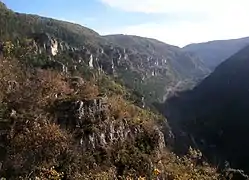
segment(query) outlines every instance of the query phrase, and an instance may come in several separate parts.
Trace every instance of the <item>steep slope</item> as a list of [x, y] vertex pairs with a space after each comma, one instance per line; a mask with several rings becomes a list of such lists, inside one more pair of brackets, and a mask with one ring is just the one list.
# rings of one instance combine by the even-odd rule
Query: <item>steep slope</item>
[[[103, 71], [116, 77], [121, 82], [138, 94], [140, 94], [140, 100], [144, 100], [148, 105], [155, 101], [163, 101], [172, 90], [173, 92], [178, 81], [195, 82], [191, 79], [198, 78], [202, 78], [208, 71], [197, 57], [189, 53], [185, 53], [176, 47], [168, 45], [158, 41], [144, 38], [134, 37], [130, 37], [127, 39], [134, 39], [138, 42], [127, 44], [122, 41], [118, 42], [114, 42], [113, 38], [109, 37], [103, 37], [92, 30], [82, 26], [75, 24], [34, 15], [16, 13], [8, 9], [3, 5], [1, 5], [2, 9], [0, 13], [0, 35], [1, 41], [14, 40], [19, 39], [20, 42], [23, 38], [35, 39], [36, 52], [40, 53], [42, 51], [40, 47], [45, 47], [46, 52], [50, 52], [53, 56], [49, 58], [54, 61], [59, 61], [63, 65], [65, 70], [85, 67], [87, 66], [99, 71]], [[66, 60], [61, 55], [65, 54], [70, 54], [70, 58]], [[179, 89], [190, 87], [185, 82], [183, 87]]]
[[195, 53], [196, 54], [202, 59], [207, 68], [213, 69], [219, 65], [222, 62], [249, 44], [249, 37], [245, 37], [245, 38], [226, 40], [220, 40], [207, 42], [203, 43], [191, 44], [184, 47], [183, 50]]
[[204, 75], [202, 74], [208, 73], [208, 69], [206, 68], [205, 67], [201, 60], [196, 56], [194, 54], [182, 51], [179, 47], [167, 44], [154, 39], [139, 37], [140, 36], [118, 35], [108, 35], [110, 36], [105, 36], [106, 39], [112, 42], [120, 45], [126, 48], [129, 48], [135, 51], [136, 53], [145, 54], [149, 56], [153, 56], [156, 58], [160, 59], [164, 58], [164, 61], [168, 62], [170, 67], [172, 67], [174, 72], [176, 72], [179, 78], [182, 79], [187, 76], [188, 77], [195, 77], [199, 75]]
[[[248, 80], [249, 76], [249, 46], [248, 46], [237, 53], [217, 67], [215, 71], [191, 91], [181, 93], [177, 96], [170, 99], [166, 102], [164, 107], [165, 113], [178, 136], [177, 138], [178, 142], [194, 144], [203, 150], [208, 157], [212, 157], [213, 162], [218, 163], [224, 162], [226, 160], [230, 162], [232, 167], [241, 168], [249, 172], [249, 166], [248, 161], [249, 155], [248, 153], [249, 149], [248, 132], [249, 124], [248, 120], [249, 116], [248, 110], [249, 104], [249, 84]], [[183, 144], [178, 144], [181, 148]]]
[[[157, 40], [153, 39], [136, 36], [120, 35], [110, 35], [104, 37], [109, 41], [122, 46], [123, 47], [131, 49], [135, 53], [142, 57], [146, 57], [141, 59], [138, 63], [141, 64], [141, 69], [150, 69], [147, 73], [151, 73], [151, 77], [146, 74], [142, 76], [143, 81], [140, 81], [140, 85], [138, 86], [146, 97], [151, 97], [151, 99], [158, 99], [158, 101], [162, 101], [162, 96], [164, 100], [173, 93], [180, 90], [190, 88], [195, 84], [198, 79], [202, 79], [205, 75], [209, 74], [209, 69], [207, 69], [199, 58], [192, 53], [184, 52], [178, 47], [166, 44]], [[130, 79], [126, 79], [127, 84], [131, 84]], [[131, 60], [132, 62], [135, 60]]]
[[9, 9], [1, 2], [0, 20], [1, 30], [0, 32], [1, 40], [6, 40], [25, 37], [30, 35], [33, 33], [49, 33], [62, 40], [73, 45], [94, 44], [96, 45], [98, 42], [103, 41], [99, 35], [99, 34], [88, 28], [81, 26], [77, 24], [61, 21], [50, 18], [41, 17], [36, 15], [16, 13]]
[[[47, 33], [34, 33], [26, 39], [24, 35], [18, 34], [18, 39], [14, 38], [14, 32], [10, 32], [10, 38], [0, 44], [0, 179], [16, 180], [33, 179], [81, 180], [124, 179], [164, 179], [173, 180], [177, 179], [184, 180], [193, 179], [214, 180], [221, 176], [215, 169], [207, 164], [201, 165], [197, 163], [201, 155], [198, 150], [190, 149], [189, 154], [180, 158], [170, 151], [170, 147], [173, 136], [165, 118], [144, 108], [139, 107], [133, 102], [135, 94], [117, 82], [114, 77], [106, 74], [115, 75], [120, 69], [113, 61], [117, 61], [121, 51], [117, 46], [105, 46], [94, 51], [95, 44], [88, 45], [83, 47], [72, 45]], [[125, 62], [130, 63], [132, 53], [127, 57]], [[128, 64], [130, 69], [135, 68], [134, 64]], [[103, 60], [97, 61], [97, 57]]]

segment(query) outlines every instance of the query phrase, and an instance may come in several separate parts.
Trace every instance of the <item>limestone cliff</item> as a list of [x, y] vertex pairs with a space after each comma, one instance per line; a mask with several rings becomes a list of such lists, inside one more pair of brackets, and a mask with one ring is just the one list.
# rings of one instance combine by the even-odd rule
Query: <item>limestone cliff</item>
[[[97, 70], [109, 74], [114, 75], [128, 87], [138, 93], [144, 95], [144, 101], [150, 105], [155, 101], [162, 101], [166, 99], [169, 91], [189, 88], [188, 83], [182, 83], [182, 86], [175, 88], [178, 81], [182, 81], [195, 82], [195, 78], [201, 78], [210, 72], [203, 64], [200, 58], [193, 54], [182, 51], [181, 48], [166, 44], [159, 41], [141, 37], [119, 35], [107, 36], [101, 36], [92, 30], [76, 24], [38, 16], [15, 13], [6, 8], [1, 12], [0, 27], [6, 27], [2, 29], [2, 37], [0, 41], [14, 40], [17, 38], [21, 39], [26, 38], [32, 38], [36, 41], [35, 45], [39, 53], [46, 52], [52, 57], [48, 58], [53, 61], [58, 61], [62, 63], [66, 66], [68, 71], [77, 71], [83, 67], [88, 67], [93, 70]], [[71, 56], [65, 61], [65, 54]]]
[[[141, 126], [132, 123], [133, 119], [125, 118], [117, 120], [110, 116], [109, 106], [107, 103], [107, 99], [103, 98], [96, 98], [98, 99], [86, 100], [79, 100], [75, 101], [69, 100], [62, 100], [55, 102], [55, 111], [56, 121], [61, 127], [66, 129], [72, 132], [78, 141], [79, 145], [86, 151], [93, 151], [102, 147], [110, 147], [115, 146], [116, 143], [124, 143], [127, 141], [134, 141], [138, 138], [144, 134], [146, 134], [146, 130]], [[157, 126], [153, 126], [155, 127], [151, 127], [151, 131], [154, 132], [154, 137], [153, 142], [158, 149], [159, 150], [163, 150], [166, 146], [164, 140], [164, 135]], [[168, 137], [170, 137], [170, 131], [168, 131]]]

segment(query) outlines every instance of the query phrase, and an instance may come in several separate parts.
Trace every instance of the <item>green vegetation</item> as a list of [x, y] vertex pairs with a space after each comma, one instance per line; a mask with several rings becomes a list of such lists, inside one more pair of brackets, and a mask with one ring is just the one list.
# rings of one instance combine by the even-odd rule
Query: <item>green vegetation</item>
[[[5, 133], [6, 138], [3, 142], [3, 148], [6, 153], [2, 165], [1, 174], [8, 179], [27, 179], [31, 178], [50, 179], [114, 179], [118, 177], [120, 179], [155, 179], [156, 177], [165, 178], [172, 180], [177, 179], [186, 180], [190, 178], [197, 179], [217, 179], [218, 175], [212, 167], [195, 164], [196, 160], [189, 157], [178, 158], [166, 149], [160, 149], [159, 147], [163, 142], [158, 135], [158, 131], [152, 128], [161, 125], [165, 120], [163, 117], [146, 110], [140, 108], [135, 105], [128, 99], [130, 92], [124, 87], [105, 75], [98, 77], [101, 79], [91, 78], [88, 80], [81, 76], [85, 83], [72, 86], [70, 82], [70, 74], [64, 75], [58, 71], [54, 70], [43, 70], [38, 67], [30, 66], [28, 61], [20, 60], [16, 58], [26, 56], [14, 52], [15, 46], [9, 45], [5, 48], [4, 55], [7, 55], [1, 59], [0, 83], [1, 111], [1, 119], [7, 119], [11, 122], [6, 129]], [[77, 143], [79, 140], [72, 131], [56, 123], [57, 121], [53, 111], [54, 105], [58, 100], [55, 94], [60, 94], [59, 100], [63, 101], [68, 100], [70, 101], [82, 99], [96, 99], [102, 93], [106, 94], [108, 107], [107, 115], [109, 118], [105, 123], [111, 123], [113, 120], [117, 126], [126, 118], [128, 126], [136, 128], [140, 132], [134, 138], [106, 146], [82, 153], [82, 147]], [[88, 133], [102, 133], [98, 124], [92, 123]], [[165, 128], [165, 132], [170, 131]]]
[[1, 3], [0, 22], [0, 26], [5, 28], [0, 28], [0, 36], [2, 40], [11, 40], [9, 39], [15, 40], [16, 38], [20, 39], [20, 38], [29, 36], [33, 33], [47, 33], [52, 34], [56, 37], [64, 41], [74, 45], [84, 45], [81, 43], [88, 44], [97, 44], [101, 41], [103, 41], [97, 33], [90, 29], [81, 26], [76, 24], [71, 23], [48, 18], [41, 17], [36, 15], [31, 15], [16, 13], [6, 8], [6, 6]]
[[[0, 40], [5, 42], [11, 40], [14, 44], [18, 44], [20, 42], [24, 42], [24, 39], [31, 38], [38, 33], [46, 33], [58, 40], [59, 44], [64, 43], [68, 44], [70, 48], [78, 49], [87, 48], [94, 56], [99, 49], [105, 49], [105, 53], [100, 61], [104, 60], [104, 66], [111, 63], [113, 58], [110, 52], [110, 48], [112, 47], [120, 52], [127, 50], [126, 55], [130, 56], [128, 60], [121, 59], [126, 66], [115, 66], [119, 79], [132, 91], [146, 95], [145, 101], [148, 106], [151, 106], [156, 100], [162, 102], [166, 92], [180, 80], [184, 79], [193, 78], [193, 76], [203, 77], [203, 75], [209, 72], [203, 65], [201, 61], [197, 57], [191, 56], [187, 53], [183, 52], [180, 48], [166, 44], [156, 40], [133, 36], [114, 35], [112, 36], [101, 36], [92, 30], [76, 24], [38, 16], [16, 13], [8, 9], [2, 4], [2, 9], [0, 13], [0, 27], [5, 27], [0, 29]], [[67, 55], [60, 52], [54, 59], [64, 63], [64, 61], [68, 63], [78, 59], [82, 52], [78, 53], [66, 52]], [[153, 61], [160, 60], [158, 61], [166, 60], [168, 65], [162, 65], [163, 72], [157, 73], [156, 77], [150, 78], [150, 77], [155, 67], [155, 62], [151, 63], [146, 62], [148, 58], [154, 58]], [[26, 55], [24, 60], [29, 61], [36, 66], [41, 66], [45, 64], [44, 61], [49, 60], [46, 55], [38, 53], [36, 58], [32, 58], [29, 60]], [[83, 67], [81, 71], [83, 72], [87, 68]], [[135, 87], [133, 80], [137, 80]], [[29, 41], [25, 43], [31, 45]], [[145, 81], [142, 80], [145, 75]], [[106, 73], [110, 73], [107, 69]], [[127, 65], [129, 70], [126, 69]]]
[[[113, 74], [108, 72], [113, 56], [109, 55], [127, 48], [125, 44], [119, 43], [113, 47], [113, 43], [89, 29], [75, 24], [37, 16], [16, 13], [8, 9], [0, 2], [0, 31], [1, 43], [0, 54], [0, 137], [1, 165], [0, 174], [7, 179], [47, 179], [52, 180], [95, 179], [104, 180], [119, 179], [123, 180], [152, 179], [184, 180], [195, 179], [211, 180], [220, 178], [216, 169], [205, 163], [202, 159], [202, 154], [198, 151], [190, 149], [188, 155], [180, 157], [169, 151], [172, 138], [170, 128], [165, 118], [156, 112], [141, 107], [142, 96], [149, 103], [161, 99], [167, 85], [173, 84], [187, 72], [182, 71], [178, 61], [188, 60], [189, 67], [193, 67], [192, 59], [180, 52], [179, 48], [170, 46], [157, 41], [140, 38], [128, 37], [138, 41], [138, 45], [126, 45], [132, 47], [129, 51], [131, 58], [127, 60], [123, 56], [124, 65], [117, 66]], [[153, 56], [153, 45], [157, 54], [156, 58], [162, 58], [161, 54], [171, 58], [166, 76], [164, 72], [157, 76], [149, 76], [144, 82], [140, 81], [144, 74], [152, 71], [151, 66], [143, 62], [143, 55]], [[41, 36], [54, 37], [59, 43], [66, 43], [67, 50], [58, 52], [56, 56], [47, 53], [47, 49], [35, 41], [34, 32]], [[101, 48], [105, 50], [102, 54], [102, 65], [107, 67], [105, 72], [89, 67], [89, 58], [87, 53], [82, 55], [83, 50], [90, 51], [94, 57]], [[161, 53], [166, 48], [166, 54]], [[145, 49], [141, 44], [146, 45]], [[77, 51], [80, 47], [82, 51]]]
[[[150, 57], [154, 58], [154, 63], [158, 60], [167, 60], [167, 69], [168, 73], [166, 79], [168, 78], [173, 81], [178, 81], [176, 80], [190, 78], [199, 76], [200, 77], [204, 75], [209, 73], [209, 69], [206, 68], [200, 58], [190, 53], [182, 51], [179, 47], [173, 46], [154, 39], [147, 38], [143, 38], [138, 36], [116, 35], [107, 35], [109, 36], [104, 36], [104, 38], [122, 47], [132, 50], [135, 54], [146, 55]], [[144, 66], [146, 63], [146, 59], [143, 59]], [[138, 60], [133, 59], [137, 62]]]

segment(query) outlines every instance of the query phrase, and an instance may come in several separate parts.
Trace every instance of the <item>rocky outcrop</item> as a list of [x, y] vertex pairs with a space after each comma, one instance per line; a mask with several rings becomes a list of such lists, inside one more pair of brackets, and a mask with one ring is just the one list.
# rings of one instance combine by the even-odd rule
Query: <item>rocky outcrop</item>
[[[34, 46], [39, 55], [39, 53], [47, 52], [49, 56], [49, 60], [62, 62], [66, 66], [59, 69], [64, 72], [74, 72], [82, 70], [85, 67], [89, 67], [89, 69], [96, 70], [100, 73], [104, 73], [118, 77], [124, 82], [124, 84], [132, 88], [139, 89], [140, 93], [148, 96], [149, 93], [154, 94], [155, 97], [150, 97], [146, 99], [147, 103], [149, 104], [156, 99], [156, 101], [163, 101], [168, 90], [177, 83], [177, 80], [184, 79], [189, 79], [195, 76], [201, 76], [207, 72], [206, 68], [202, 68], [202, 64], [199, 63], [199, 59], [185, 52], [181, 52], [180, 48], [175, 47], [161, 43], [156, 41], [148, 42], [150, 46], [142, 48], [149, 40], [149, 39], [138, 37], [136, 38], [140, 43], [135, 46], [127, 46], [122, 42], [115, 44], [109, 42], [93, 44], [82, 43], [81, 45], [73, 45], [63, 41], [58, 37], [54, 38], [47, 33], [37, 33], [32, 36], [34, 40]], [[124, 38], [134, 38], [128, 36]], [[135, 84], [132, 80], [136, 80]], [[145, 89], [140, 87], [145, 86]], [[138, 87], [133, 87], [135, 85]]]
[[59, 50], [59, 45], [56, 39], [52, 37], [47, 33], [37, 33], [32, 35], [39, 48], [41, 48], [43, 49], [38, 51], [41, 52], [43, 50], [44, 50], [49, 54], [53, 56], [57, 55], [57, 54]]
[[[95, 98], [97, 99], [85, 100], [62, 100], [55, 103], [57, 123], [61, 125], [61, 127], [73, 132], [74, 135], [82, 149], [86, 151], [89, 150], [95, 150], [102, 147], [107, 147], [115, 145], [118, 142], [133, 141], [146, 135], [145, 131], [141, 126], [132, 124], [130, 123], [129, 119], [117, 120], [109, 116], [109, 107], [106, 102], [106, 98]], [[157, 149], [162, 150], [165, 146], [164, 136], [157, 126], [151, 128], [153, 132], [153, 143]]]
[[226, 180], [249, 180], [249, 176], [245, 174], [243, 170], [240, 170], [229, 168], [225, 170], [224, 169], [224, 173], [223, 171]]
[[99, 99], [85, 100], [80, 100], [76, 101], [72, 100], [66, 100], [58, 101], [55, 103], [57, 115], [58, 123], [65, 126], [65, 128], [72, 128], [74, 129], [80, 127], [84, 127], [84, 125], [92, 123], [95, 123], [99, 121], [103, 121], [107, 118], [106, 114], [108, 110], [108, 106], [103, 98], [97, 98]]
[[131, 70], [135, 72], [140, 72], [144, 78], [148, 78], [152, 76], [165, 76], [168, 68], [167, 62], [164, 57], [151, 56], [144, 54], [140, 54], [140, 53], [116, 46], [107, 45], [96, 49], [90, 46], [75, 47], [71, 46], [65, 42], [57, 40], [51, 36], [47, 33], [37, 33], [32, 35], [35, 42], [34, 46], [37, 48], [37, 52], [41, 53], [45, 51], [52, 56], [56, 56], [59, 52], [63, 52], [71, 54], [72, 61], [77, 61], [78, 63], [75, 67], [83, 62], [90, 68], [98, 69], [102, 69], [109, 74], [113, 74], [120, 69]]

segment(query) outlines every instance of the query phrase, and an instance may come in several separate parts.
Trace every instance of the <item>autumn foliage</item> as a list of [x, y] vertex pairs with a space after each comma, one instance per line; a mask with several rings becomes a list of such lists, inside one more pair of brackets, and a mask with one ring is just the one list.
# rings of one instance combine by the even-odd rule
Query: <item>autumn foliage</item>
[[[196, 179], [200, 178], [209, 180], [217, 178], [217, 174], [214, 168], [195, 165], [189, 157], [182, 158], [178, 158], [172, 153], [160, 152], [160, 156], [155, 143], [157, 138], [153, 129], [158, 123], [162, 123], [163, 118], [155, 114], [144, 109], [140, 108], [126, 98], [125, 88], [118, 85], [105, 79], [105, 83], [101, 83], [95, 80], [86, 80], [82, 77], [73, 77], [64, 74], [58, 71], [31, 68], [26, 66], [21, 62], [13, 58], [9, 58], [0, 60], [0, 113], [0, 121], [6, 123], [7, 132], [4, 138], [5, 156], [0, 173], [9, 179], [30, 179], [35, 178], [56, 180], [65, 179], [113, 179], [119, 177], [119, 179], [148, 179], [165, 178], [171, 180], [179, 179], [183, 180], [191, 178]], [[119, 142], [112, 147], [104, 147], [93, 152], [87, 152], [83, 153], [77, 141], [69, 131], [60, 127], [56, 122], [55, 118], [51, 112], [54, 102], [59, 99], [71, 99], [75, 100], [80, 99], [93, 99], [104, 94], [107, 98], [108, 110], [110, 119], [121, 122], [124, 118], [130, 125], [139, 127], [142, 132], [136, 139], [128, 141], [124, 143]]]

